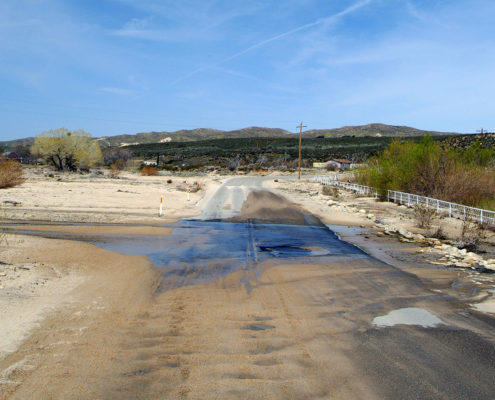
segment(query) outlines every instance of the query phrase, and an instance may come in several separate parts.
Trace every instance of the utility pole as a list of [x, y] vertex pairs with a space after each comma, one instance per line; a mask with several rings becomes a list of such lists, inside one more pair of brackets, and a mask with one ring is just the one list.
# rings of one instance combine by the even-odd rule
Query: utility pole
[[481, 129], [476, 131], [476, 132], [481, 134], [484, 135], [482, 134], [487, 134], [488, 132], [488, 131], [483, 129], [482, 127]]
[[299, 140], [299, 152], [298, 171], [298, 180], [300, 180], [301, 174], [301, 153], [302, 135], [302, 129], [308, 126], [303, 126], [302, 121], [299, 126], [296, 127], [300, 129]]

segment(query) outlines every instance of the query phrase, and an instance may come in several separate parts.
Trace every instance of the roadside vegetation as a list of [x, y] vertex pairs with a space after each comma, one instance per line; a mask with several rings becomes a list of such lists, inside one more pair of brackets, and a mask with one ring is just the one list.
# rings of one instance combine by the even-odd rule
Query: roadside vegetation
[[[232, 171], [251, 171], [259, 169], [275, 168], [285, 170], [293, 170], [297, 168], [298, 152], [298, 138], [246, 138], [219, 139], [190, 142], [176, 142], [145, 144], [124, 147], [132, 152], [133, 156], [143, 158], [147, 160], [160, 160], [158, 168], [170, 171], [196, 170], [212, 166]], [[344, 158], [356, 163], [362, 162], [386, 148], [393, 139], [389, 137], [354, 137], [350, 136], [338, 138], [303, 138], [302, 146], [303, 167], [311, 167], [313, 162], [321, 162], [333, 158]], [[435, 136], [435, 141], [446, 137]], [[419, 136], [409, 140], [420, 140]]]
[[13, 187], [19, 185], [24, 182], [23, 173], [21, 164], [15, 161], [11, 160], [2, 160], [0, 163], [0, 188], [8, 188]]
[[440, 199], [465, 205], [495, 210], [495, 148], [479, 139], [465, 148], [453, 148], [447, 144], [435, 141], [429, 136], [423, 136], [420, 141], [401, 141], [396, 139], [391, 142], [389, 146], [378, 155], [370, 158], [366, 167], [359, 170], [357, 175], [359, 183], [377, 188], [382, 197], [386, 196], [386, 190], [397, 190]]
[[146, 176], [158, 176], [159, 174], [157, 168], [156, 168], [152, 166], [145, 166], [141, 168], [141, 175]]
[[86, 171], [90, 168], [102, 162], [102, 154], [98, 142], [94, 140], [90, 134], [82, 130], [70, 131], [65, 128], [60, 128], [55, 130], [50, 130], [42, 133], [37, 136], [31, 149], [31, 153], [44, 161], [59, 171], [75, 171], [79, 170]]

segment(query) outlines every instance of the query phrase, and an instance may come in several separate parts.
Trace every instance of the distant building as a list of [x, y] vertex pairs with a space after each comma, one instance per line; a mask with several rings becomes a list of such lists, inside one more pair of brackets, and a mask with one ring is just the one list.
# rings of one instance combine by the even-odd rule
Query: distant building
[[313, 168], [320, 169], [326, 169], [327, 167], [327, 162], [313, 162]]
[[313, 167], [316, 168], [328, 169], [339, 170], [343, 171], [351, 169], [351, 164], [353, 163], [349, 160], [345, 159], [332, 159], [328, 161], [323, 163], [313, 163]]
[[2, 153], [1, 158], [6, 159], [18, 161], [20, 161], [20, 157], [14, 152], [7, 151], [7, 152]]
[[142, 164], [146, 166], [156, 166], [157, 164], [157, 162], [155, 161], [143, 161], [143, 163]]

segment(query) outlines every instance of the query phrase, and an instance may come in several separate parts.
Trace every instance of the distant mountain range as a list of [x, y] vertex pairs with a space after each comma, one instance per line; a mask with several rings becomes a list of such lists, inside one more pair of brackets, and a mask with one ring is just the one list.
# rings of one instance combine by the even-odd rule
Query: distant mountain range
[[[248, 127], [237, 130], [227, 131], [205, 128], [201, 128], [190, 130], [182, 130], [171, 132], [162, 131], [101, 137], [97, 139], [102, 147], [119, 146], [123, 146], [135, 144], [162, 143], [171, 141], [178, 142], [186, 142], [213, 139], [262, 137], [275, 138], [279, 137], [281, 138], [296, 137], [295, 133], [276, 128], [254, 127]], [[352, 136], [357, 137], [372, 136], [379, 137], [383, 136], [392, 137], [409, 137], [420, 136], [424, 134], [439, 135], [455, 135], [459, 133], [445, 132], [427, 131], [405, 126], [396, 126], [377, 123], [358, 126], [345, 126], [340, 128], [311, 130], [304, 131], [304, 136], [309, 138], [322, 137], [326, 138]], [[0, 142], [0, 146], [9, 149], [13, 149], [19, 145], [31, 145], [35, 138], [25, 138], [4, 142]]]

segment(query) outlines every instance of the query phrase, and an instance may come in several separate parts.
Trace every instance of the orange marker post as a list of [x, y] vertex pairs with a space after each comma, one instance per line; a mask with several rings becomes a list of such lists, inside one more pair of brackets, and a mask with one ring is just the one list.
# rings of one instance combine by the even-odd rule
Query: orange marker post
[[161, 197], [160, 200], [160, 207], [159, 214], [160, 218], [162, 216], [163, 208], [163, 197]]

